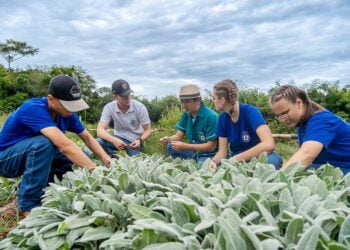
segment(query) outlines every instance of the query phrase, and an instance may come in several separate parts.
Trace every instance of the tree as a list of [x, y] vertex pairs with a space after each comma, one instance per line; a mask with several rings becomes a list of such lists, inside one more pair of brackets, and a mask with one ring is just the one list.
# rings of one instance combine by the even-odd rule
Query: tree
[[27, 45], [27, 43], [22, 41], [18, 41], [11, 39], [6, 39], [6, 43], [0, 43], [0, 53], [3, 57], [8, 63], [8, 68], [10, 71], [11, 67], [11, 63], [20, 59], [26, 56], [32, 56], [38, 53], [39, 49], [38, 48], [34, 48], [31, 46]]

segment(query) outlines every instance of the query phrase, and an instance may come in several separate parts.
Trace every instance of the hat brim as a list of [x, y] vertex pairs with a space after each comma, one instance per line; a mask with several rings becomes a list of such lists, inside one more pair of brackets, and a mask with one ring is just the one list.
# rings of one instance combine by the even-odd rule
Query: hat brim
[[202, 96], [199, 94], [194, 94], [192, 95], [180, 95], [179, 98], [181, 100], [185, 100], [199, 98]]
[[82, 99], [71, 101], [67, 101], [59, 99], [60, 102], [67, 111], [72, 112], [78, 112], [89, 108], [89, 105]]
[[132, 92], [133, 92], [130, 88], [129, 90], [125, 90], [125, 91], [119, 94], [115, 94], [123, 97], [129, 96]]

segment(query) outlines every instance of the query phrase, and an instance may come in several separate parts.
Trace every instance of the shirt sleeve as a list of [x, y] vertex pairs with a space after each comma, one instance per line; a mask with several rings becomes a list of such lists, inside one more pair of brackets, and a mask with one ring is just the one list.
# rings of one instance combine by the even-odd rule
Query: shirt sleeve
[[77, 114], [75, 113], [74, 112], [70, 118], [69, 126], [68, 126], [67, 130], [74, 133], [79, 134], [85, 130], [85, 128], [79, 118]]
[[112, 115], [111, 110], [108, 104], [104, 106], [100, 120], [100, 122], [106, 123], [109, 124], [112, 118]]
[[316, 141], [321, 143], [326, 148], [327, 148], [329, 144], [333, 141], [336, 135], [338, 126], [334, 123], [332, 119], [327, 119], [326, 117], [320, 116], [314, 116], [309, 119], [305, 132], [305, 134], [303, 138], [303, 142], [310, 141]]
[[143, 105], [142, 105], [140, 109], [139, 118], [138, 118], [140, 122], [141, 125], [147, 125], [151, 123], [148, 112], [147, 108]]
[[227, 138], [227, 132], [225, 126], [225, 113], [223, 113], [219, 116], [216, 129], [216, 134], [218, 137], [222, 137]]
[[25, 126], [31, 129], [36, 133], [40, 131], [42, 129], [49, 127], [57, 127], [55, 123], [53, 121], [50, 113], [44, 108], [40, 106], [34, 106], [36, 105], [28, 107], [24, 107], [19, 114], [19, 121]]
[[255, 131], [261, 125], [266, 124], [266, 122], [263, 117], [262, 114], [259, 109], [253, 106], [250, 106], [246, 111], [246, 115], [247, 121], [249, 125]]
[[218, 117], [214, 114], [208, 117], [208, 123], [206, 129], [207, 140], [209, 141], [213, 141], [217, 139], [216, 130], [218, 122]]
[[176, 125], [176, 129], [184, 133], [186, 133], [186, 113], [183, 113], [180, 119]]

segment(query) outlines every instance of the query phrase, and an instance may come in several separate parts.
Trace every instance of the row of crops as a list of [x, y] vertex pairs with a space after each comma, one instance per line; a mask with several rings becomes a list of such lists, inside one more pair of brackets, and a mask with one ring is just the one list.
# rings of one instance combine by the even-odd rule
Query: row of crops
[[224, 161], [216, 173], [212, 173], [205, 162], [201, 170], [191, 161], [176, 160], [169, 161], [157, 155], [120, 158], [114, 167], [109, 168], [99, 167], [90, 173], [81, 168], [66, 174], [63, 180], [50, 185], [46, 190], [42, 206], [34, 209], [31, 215], [20, 222], [0, 244], [0, 249], [152, 249], [233, 249], [241, 250], [248, 249], [350, 249], [350, 175], [344, 176], [339, 169], [326, 165], [316, 171], [300, 172], [297, 164], [293, 165], [288, 172], [283, 173], [275, 170], [273, 166], [266, 164], [266, 154], [248, 163], [239, 163], [234, 165], [228, 161]]

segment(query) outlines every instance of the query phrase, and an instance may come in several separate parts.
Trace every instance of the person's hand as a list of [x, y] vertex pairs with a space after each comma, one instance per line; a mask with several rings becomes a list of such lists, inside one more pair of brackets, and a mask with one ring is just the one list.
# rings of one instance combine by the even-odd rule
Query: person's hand
[[234, 157], [236, 156], [234, 156], [229, 159], [230, 163], [235, 164], [239, 161]]
[[126, 143], [121, 140], [117, 138], [115, 138], [115, 140], [113, 142], [114, 146], [118, 149], [122, 149], [120, 150], [125, 149], [128, 145]]
[[169, 136], [165, 136], [165, 137], [160, 138], [160, 143], [164, 145], [165, 147], [170, 141], [170, 137]]
[[104, 165], [104, 166], [109, 167], [110, 167], [110, 164], [112, 160], [110, 156], [108, 155], [105, 156], [101, 158], [101, 159]]
[[137, 139], [133, 141], [129, 146], [129, 147], [134, 149], [139, 148], [140, 148], [141, 142], [139, 139]]
[[172, 141], [171, 144], [172, 148], [176, 151], [180, 151], [186, 149], [186, 143], [185, 143], [181, 141]]
[[93, 167], [86, 167], [86, 168], [89, 172], [90, 173], [94, 172], [92, 171], [97, 167], [95, 166]]
[[209, 166], [209, 168], [214, 174], [217, 170], [217, 165], [214, 161], [210, 161]]

